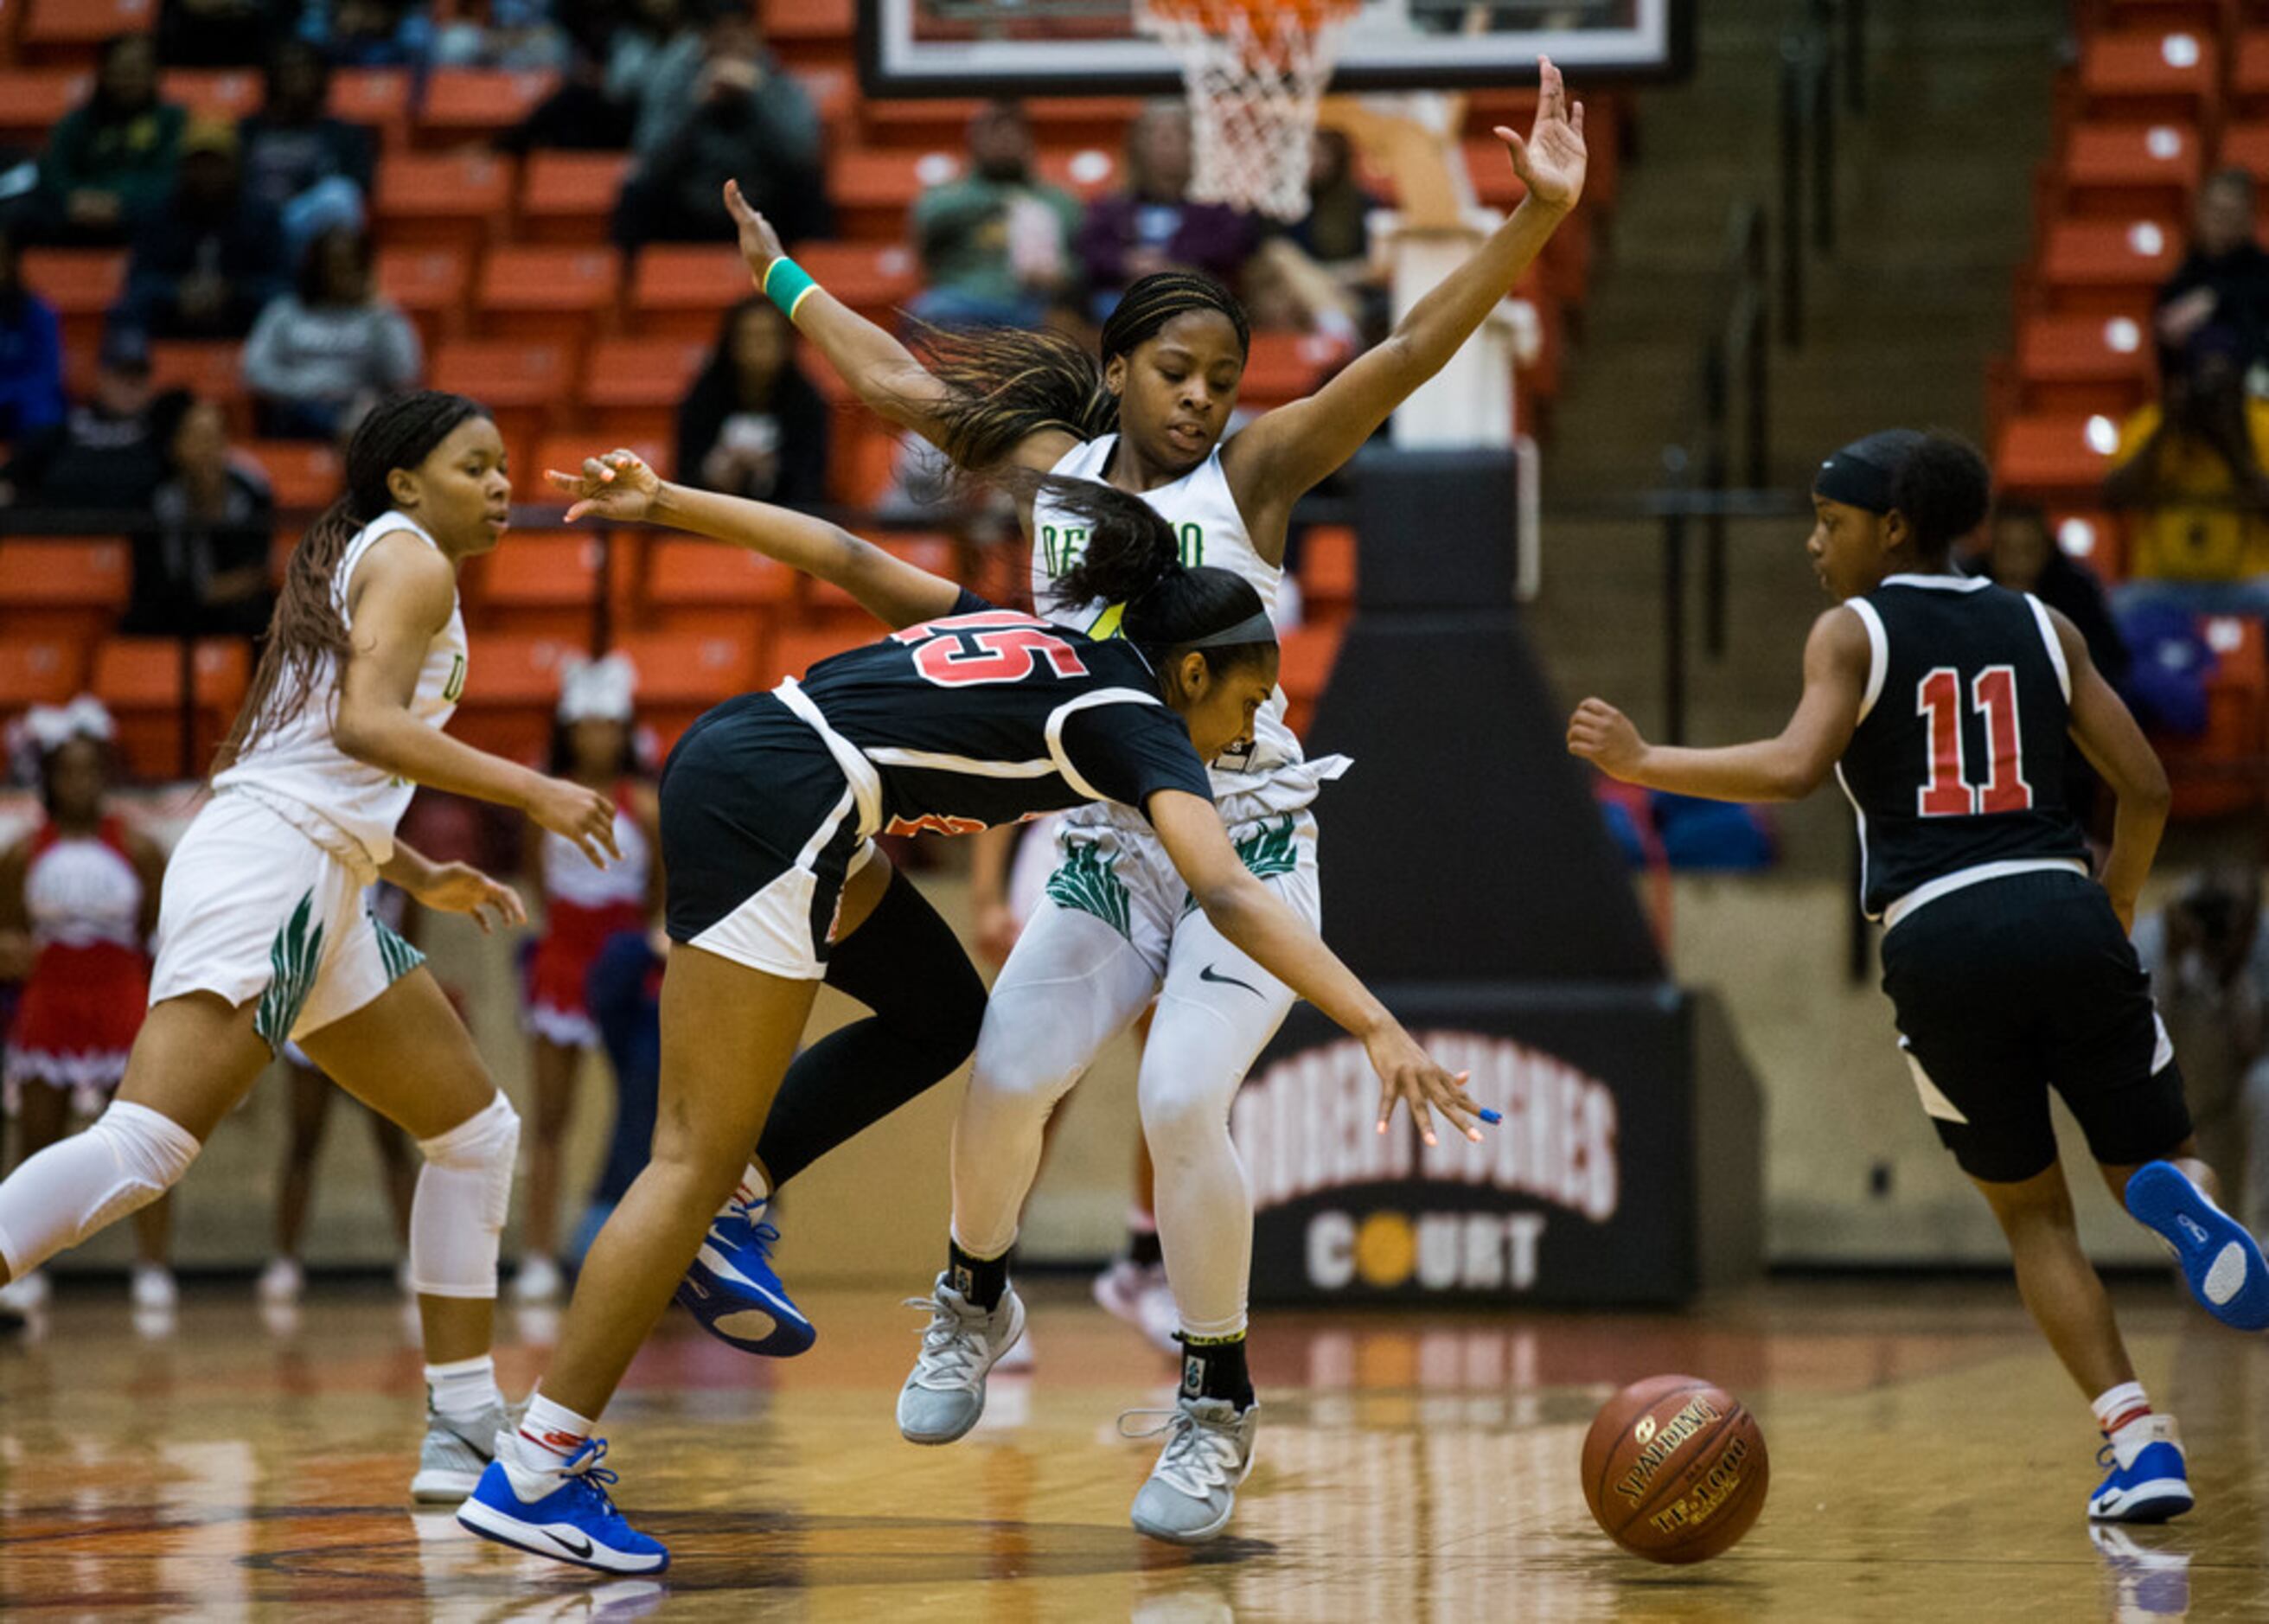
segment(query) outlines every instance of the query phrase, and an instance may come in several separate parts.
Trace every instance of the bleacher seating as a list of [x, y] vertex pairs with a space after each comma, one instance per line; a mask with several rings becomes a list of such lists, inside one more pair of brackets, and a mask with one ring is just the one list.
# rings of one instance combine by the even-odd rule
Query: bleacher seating
[[[342, 69], [333, 78], [331, 111], [378, 130], [381, 147], [371, 209], [379, 289], [418, 327], [431, 383], [482, 398], [498, 415], [521, 502], [546, 501], [543, 469], [627, 444], [669, 473], [676, 408], [729, 307], [753, 292], [731, 246], [655, 244], [625, 263], [610, 240], [609, 223], [628, 161], [623, 154], [538, 151], [521, 159], [488, 147], [554, 89], [553, 75], [450, 68], [418, 77], [398, 69]], [[642, 689], [665, 739], [711, 702], [873, 636], [874, 624], [846, 599], [749, 554], [624, 530], [613, 534], [607, 619], [646, 667]], [[924, 187], [959, 172], [972, 100], [863, 99], [858, 92], [854, 0], [754, 0], [772, 48], [811, 94], [826, 130], [827, 186], [839, 210], [838, 240], [798, 245], [801, 262], [853, 308], [888, 323], [920, 290], [905, 212]], [[109, 637], [126, 593], [126, 549], [117, 540], [48, 543], [0, 543], [0, 713], [100, 679], [136, 717], [129, 753], [137, 769], [166, 771], [178, 676], [159, 673], [155, 646]], [[458, 731], [531, 759], [543, 749], [561, 654], [590, 646], [601, 551], [593, 531], [521, 533], [463, 575], [477, 668]], [[2112, 52], [2096, 71], [2107, 143], [2086, 222], [2102, 233], [2154, 223], [2171, 243], [2210, 144], [2154, 157], [2153, 97], [2208, 111], [2221, 104], [2212, 48], [2193, 71]], [[86, 92], [96, 50], [113, 33], [155, 26], [159, 0], [0, 0], [0, 139], [32, 144]], [[245, 459], [265, 471], [281, 508], [277, 557], [340, 484], [336, 447], [255, 439], [236, 344], [159, 344], [154, 373], [223, 402]], [[1539, 307], [1546, 346], [1520, 384], [1538, 409], [1556, 385], [1566, 314], [1582, 301], [1596, 214], [1613, 202], [1618, 159], [1614, 97], [1590, 95], [1591, 201], [1518, 291]], [[1029, 101], [1041, 173], [1083, 197], [1120, 184], [1126, 127], [1142, 105], [1132, 97], [1050, 97]], [[26, 256], [26, 279], [58, 306], [75, 388], [89, 383], [102, 321], [122, 289], [126, 256], [115, 250], [38, 250]], [[1307, 535], [1300, 577], [1312, 626], [1287, 648], [1287, 684], [1300, 715], [1320, 687], [1353, 598], [1353, 535], [1320, 528]], [[2078, 323], [2045, 331], [2028, 352], [2043, 362], [2028, 410], [2098, 412], [2147, 375], [2150, 358], [2102, 350]], [[889, 484], [898, 435], [806, 354], [803, 366], [835, 408], [829, 494], [846, 505], [873, 501]], [[1244, 394], [1260, 408], [1304, 394], [1343, 358], [1332, 344], [1268, 332], [1256, 336]], [[1474, 92], [1466, 111], [1466, 162], [1483, 200], [1509, 206], [1519, 190], [1489, 126], [1530, 118], [1533, 92]], [[2119, 314], [2165, 257], [2093, 241], [2079, 258], [2066, 311]], [[171, 70], [164, 93], [199, 113], [240, 117], [262, 99], [256, 70]], [[242, 687], [241, 647], [199, 651], [200, 759]], [[2133, 0], [2128, 32], [2198, 26], [2176, 0]], [[900, 536], [890, 544], [934, 567], [954, 567], [946, 543]], [[2232, 44], [2231, 107], [2246, 107], [2243, 70], [2260, 53]]]

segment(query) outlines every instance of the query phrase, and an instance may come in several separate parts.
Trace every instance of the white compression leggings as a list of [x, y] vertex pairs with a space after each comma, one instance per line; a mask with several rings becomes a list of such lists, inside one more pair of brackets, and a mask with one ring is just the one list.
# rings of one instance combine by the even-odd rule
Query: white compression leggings
[[1140, 1068], [1137, 1101], [1156, 1171], [1156, 1217], [1183, 1330], [1195, 1336], [1235, 1335], [1245, 1327], [1253, 1221], [1249, 1187], [1229, 1133], [1230, 1107], [1246, 1071], [1290, 1011], [1294, 994], [1194, 912], [1179, 922], [1163, 990], [1127, 941], [1097, 918], [1047, 901], [1035, 913], [991, 993], [952, 1146], [953, 1236], [965, 1251], [979, 1257], [999, 1256], [1011, 1245], [1038, 1163], [1046, 1118], [1108, 1041], [1133, 1021], [1156, 992], [1160, 998]]

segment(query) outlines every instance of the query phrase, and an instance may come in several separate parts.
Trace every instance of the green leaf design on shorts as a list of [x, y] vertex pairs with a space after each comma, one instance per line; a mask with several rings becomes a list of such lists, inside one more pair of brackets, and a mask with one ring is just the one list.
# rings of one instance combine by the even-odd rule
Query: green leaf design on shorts
[[1092, 844], [1070, 846], [1046, 884], [1046, 894], [1062, 907], [1091, 914], [1131, 941], [1131, 901], [1127, 885], [1115, 875], [1116, 855], [1105, 856]]
[[286, 924], [276, 934], [270, 948], [271, 979], [255, 1014], [255, 1032], [274, 1050], [281, 1049], [314, 988], [322, 957], [324, 927], [314, 919], [314, 894], [311, 889], [300, 900]]
[[1287, 813], [1268, 820], [1234, 845], [1238, 859], [1256, 878], [1266, 879], [1292, 873], [1297, 869], [1298, 857], [1292, 816]]
[[369, 918], [376, 936], [378, 948], [389, 985], [425, 962], [425, 955], [404, 939], [384, 920], [373, 913]]

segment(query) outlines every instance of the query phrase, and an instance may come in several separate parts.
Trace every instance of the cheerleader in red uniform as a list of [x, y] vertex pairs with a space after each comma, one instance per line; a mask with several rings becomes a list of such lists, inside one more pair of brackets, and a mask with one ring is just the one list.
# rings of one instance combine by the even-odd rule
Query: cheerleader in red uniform
[[[23, 724], [38, 752], [45, 818], [36, 830], [0, 855], [0, 959], [26, 981], [7, 1038], [4, 1076], [6, 1107], [18, 1122], [17, 1163], [62, 1139], [71, 1113], [96, 1116], [119, 1083], [148, 1003], [147, 941], [156, 924], [164, 858], [156, 845], [106, 808], [114, 726], [100, 702], [85, 695], [64, 708], [35, 707]], [[137, 1211], [133, 1302], [140, 1310], [169, 1310], [178, 1295], [169, 1266], [170, 1201], [162, 1198]], [[48, 1282], [36, 1271], [5, 1288], [5, 1302], [26, 1311], [45, 1304]]]
[[618, 931], [645, 932], [659, 913], [661, 899], [656, 797], [651, 786], [639, 779], [634, 706], [635, 671], [626, 656], [617, 653], [595, 661], [572, 661], [565, 667], [553, 737], [552, 772], [593, 789], [611, 789], [617, 804], [614, 834], [622, 858], [602, 870], [571, 843], [531, 829], [528, 871], [543, 891], [544, 923], [528, 964], [526, 1022], [531, 1036], [534, 1100], [521, 1262], [512, 1289], [518, 1302], [543, 1302], [558, 1296], [563, 1282], [558, 1261], [561, 1159], [583, 1053], [599, 1046], [599, 1034], [586, 1005], [586, 979], [603, 943]]

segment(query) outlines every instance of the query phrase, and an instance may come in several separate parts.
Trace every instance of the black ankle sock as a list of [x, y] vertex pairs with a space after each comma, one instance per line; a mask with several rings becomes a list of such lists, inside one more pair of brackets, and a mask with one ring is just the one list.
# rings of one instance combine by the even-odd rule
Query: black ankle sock
[[1194, 1339], [1183, 1332], [1179, 1337], [1184, 1347], [1181, 1394], [1186, 1398], [1226, 1399], [1240, 1412], [1252, 1406], [1256, 1399], [1247, 1368], [1245, 1335], [1241, 1332], [1231, 1338]]
[[1007, 1287], [1009, 1272], [1007, 1255], [987, 1260], [972, 1257], [950, 1238], [948, 1284], [972, 1304], [989, 1312], [998, 1307]]
[[1157, 1232], [1154, 1229], [1148, 1230], [1130, 1230], [1127, 1256], [1134, 1264], [1145, 1267], [1157, 1266], [1163, 1264], [1162, 1244]]

